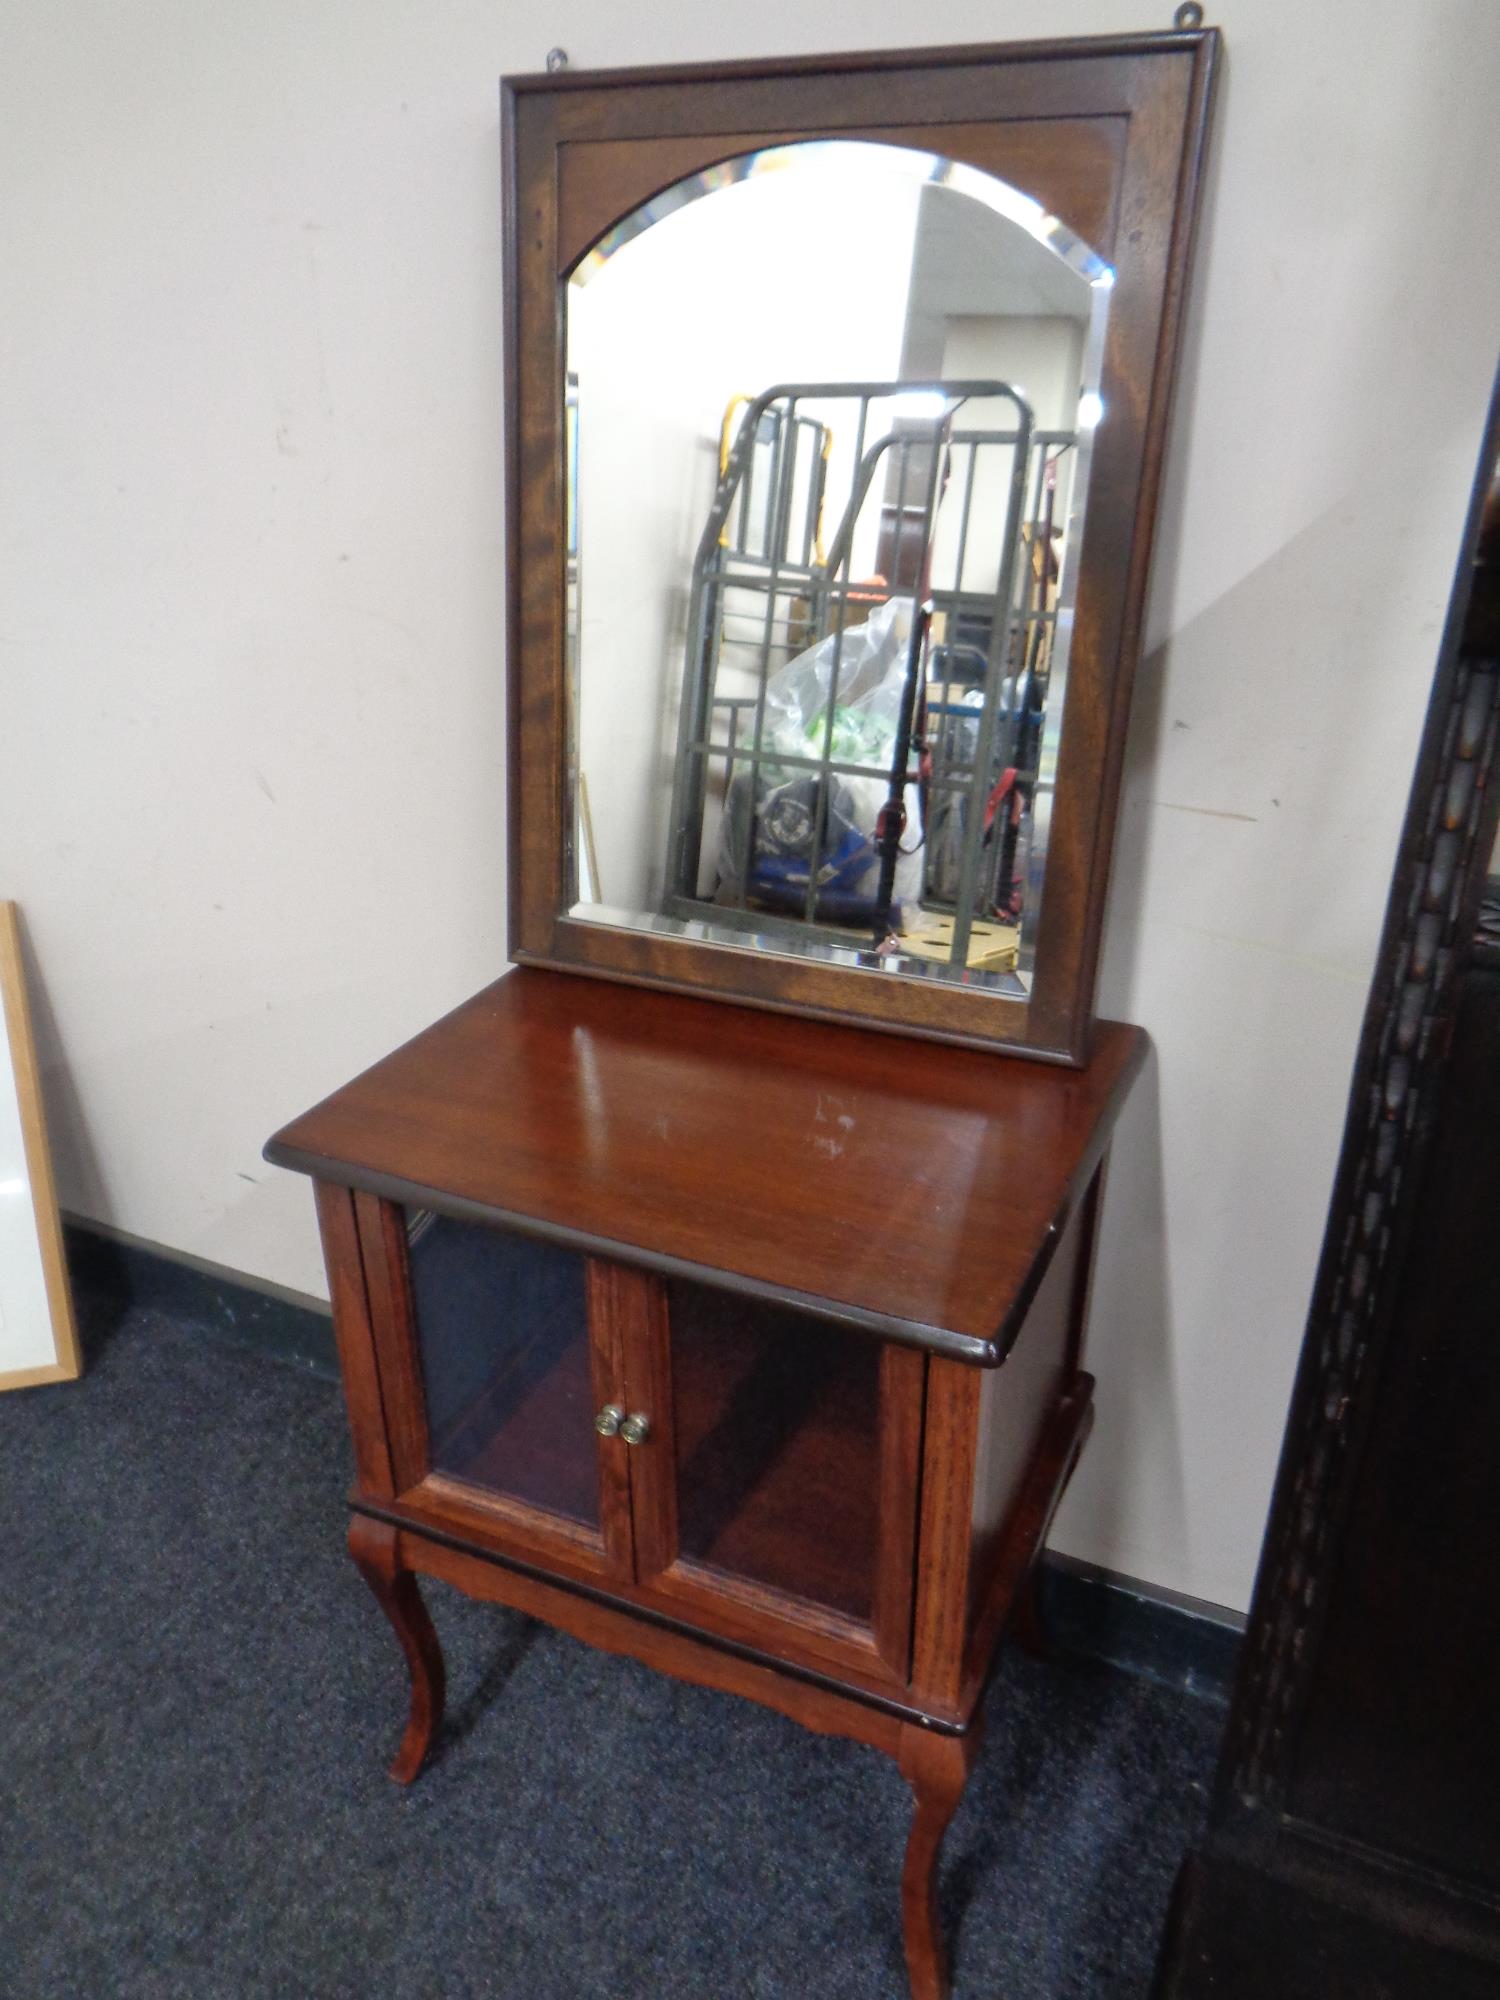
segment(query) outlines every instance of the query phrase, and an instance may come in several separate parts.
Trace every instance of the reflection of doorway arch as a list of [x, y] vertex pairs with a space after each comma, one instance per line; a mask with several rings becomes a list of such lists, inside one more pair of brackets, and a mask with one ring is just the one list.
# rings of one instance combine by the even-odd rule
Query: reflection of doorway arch
[[568, 273], [570, 283], [585, 284], [625, 245], [657, 223], [702, 197], [757, 177], [796, 168], [835, 175], [853, 170], [886, 174], [905, 182], [943, 187], [972, 200], [1020, 227], [1089, 283], [1108, 288], [1114, 280], [1109, 266], [1082, 238], [1033, 198], [999, 177], [944, 155], [890, 142], [859, 139], [818, 139], [762, 148], [735, 155], [688, 174], [661, 189], [617, 220], [577, 257]]

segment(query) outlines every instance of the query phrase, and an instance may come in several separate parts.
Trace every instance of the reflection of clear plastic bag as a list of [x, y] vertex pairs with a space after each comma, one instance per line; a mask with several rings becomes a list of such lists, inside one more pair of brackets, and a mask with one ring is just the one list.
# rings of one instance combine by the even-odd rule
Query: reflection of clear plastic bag
[[[816, 776], [776, 764], [775, 755], [822, 757], [836, 653], [839, 663], [830, 754], [834, 761], [888, 768], [894, 753], [906, 675], [913, 606], [910, 599], [896, 598], [877, 608], [865, 624], [828, 637], [781, 668], [767, 681], [760, 782], [752, 813], [748, 772], [736, 773], [727, 796], [719, 843], [719, 900], [738, 900], [742, 889], [752, 900], [801, 913], [806, 905], [817, 791]], [[890, 791], [887, 778], [833, 774], [819, 857], [816, 907], [823, 920], [860, 925], [872, 914], [879, 881], [879, 859], [874, 844], [877, 819]], [[907, 791], [907, 851], [898, 856], [890, 922], [900, 929], [903, 903], [914, 903], [920, 890], [921, 856], [913, 836], [917, 821], [914, 778]], [[754, 852], [750, 853], [752, 815], [755, 827]]]
[[789, 754], [821, 756], [836, 655], [838, 666], [832, 757], [839, 762], [889, 765], [899, 720], [913, 610], [911, 599], [895, 597], [873, 611], [865, 624], [828, 636], [770, 676], [766, 690], [766, 733], [769, 740]]

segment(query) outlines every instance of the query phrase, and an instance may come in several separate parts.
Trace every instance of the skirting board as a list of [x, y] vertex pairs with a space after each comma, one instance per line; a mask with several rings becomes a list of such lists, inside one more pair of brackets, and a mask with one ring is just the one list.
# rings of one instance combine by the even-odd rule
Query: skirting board
[[85, 1345], [101, 1336], [127, 1309], [154, 1311], [192, 1324], [212, 1336], [255, 1349], [334, 1381], [338, 1370], [330, 1309], [321, 1301], [113, 1230], [87, 1219], [64, 1215], [65, 1252], [84, 1324]]
[[1227, 1707], [1245, 1623], [1244, 1615], [1048, 1551], [1042, 1558], [1040, 1593], [1042, 1618], [1049, 1640], [1060, 1652], [1101, 1659], [1148, 1680], [1186, 1692], [1220, 1707]]
[[[64, 1221], [67, 1258], [84, 1322], [85, 1341], [96, 1326], [107, 1326], [131, 1308], [158, 1312], [200, 1328], [206, 1335], [253, 1349], [333, 1381], [339, 1376], [330, 1315], [320, 1301], [122, 1234], [80, 1217]], [[1120, 1669], [1222, 1706], [1228, 1701], [1244, 1620], [1232, 1612], [1048, 1552], [1042, 1564], [1041, 1607], [1049, 1639], [1060, 1653], [1099, 1659]]]

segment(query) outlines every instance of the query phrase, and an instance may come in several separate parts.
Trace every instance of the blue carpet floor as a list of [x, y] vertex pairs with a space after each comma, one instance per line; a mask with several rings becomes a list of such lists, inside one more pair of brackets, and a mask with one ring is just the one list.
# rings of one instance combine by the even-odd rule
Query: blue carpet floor
[[[0, 1992], [9, 2000], [273, 2000], [577, 2000], [583, 1995], [904, 2000], [897, 1892], [910, 1795], [891, 1763], [858, 1746], [817, 1737], [754, 1705], [685, 1687], [434, 1585], [427, 1592], [449, 1661], [450, 1717], [435, 1763], [408, 1793], [383, 1776], [404, 1712], [405, 1678], [393, 1638], [342, 1551], [349, 1455], [335, 1386], [140, 1310], [107, 1329], [82, 1301], [95, 1355], [83, 1382], [0, 1397]], [[944, 1894], [958, 2000], [1056, 2000], [1145, 1995], [1176, 1862], [1197, 1825], [1222, 1718], [1218, 1710], [1102, 1666], [1009, 1658], [991, 1690], [988, 1743], [944, 1849]]]

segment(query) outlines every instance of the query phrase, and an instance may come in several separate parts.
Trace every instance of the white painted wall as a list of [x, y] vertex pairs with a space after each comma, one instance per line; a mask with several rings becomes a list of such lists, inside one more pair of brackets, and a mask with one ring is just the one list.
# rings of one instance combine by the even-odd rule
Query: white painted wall
[[[0, 15], [0, 186], [3, 196], [0, 890], [22, 900], [36, 955], [39, 1023], [65, 1203], [137, 1234], [310, 1290], [321, 1283], [306, 1186], [259, 1162], [267, 1131], [492, 975], [503, 962], [502, 532], [495, 77], [565, 43], [578, 63], [609, 64], [1158, 27], [1169, 11], [1106, 0], [940, 0], [917, 21], [893, 0], [721, 8], [455, 0], [279, 0], [237, 9], [172, 0], [14, 0]], [[1231, 1605], [1246, 1601], [1326, 1204], [1367, 978], [1493, 367], [1500, 306], [1492, 87], [1500, 22], [1491, 0], [1244, 0], [1229, 16], [1230, 57], [1126, 789], [1103, 984], [1104, 1004], [1149, 1026], [1159, 1055], [1117, 1147], [1093, 1328], [1102, 1418], [1055, 1537], [1071, 1553]]]

